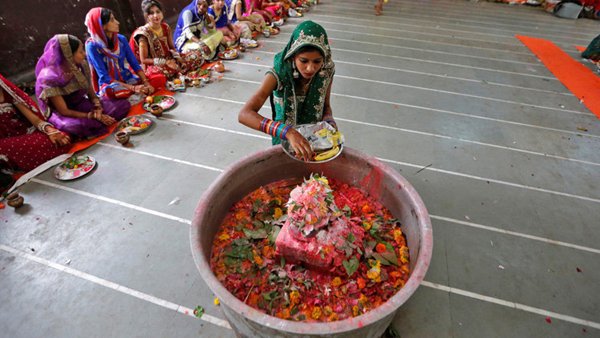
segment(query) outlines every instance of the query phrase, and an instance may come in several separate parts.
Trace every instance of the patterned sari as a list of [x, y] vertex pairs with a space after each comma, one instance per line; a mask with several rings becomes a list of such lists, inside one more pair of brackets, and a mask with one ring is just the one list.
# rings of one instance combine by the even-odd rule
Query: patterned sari
[[[171, 54], [168, 42], [168, 37], [171, 36], [171, 28], [165, 23], [161, 21], [161, 36], [158, 36], [151, 28], [149, 24], [142, 26], [135, 30], [130, 39], [129, 44], [137, 59], [145, 70], [145, 74], [149, 77], [158, 74], [165, 75], [166, 79], [171, 80], [177, 76], [178, 72], [165, 64], [163, 65], [145, 65], [141, 63], [139, 42], [141, 37], [145, 38], [148, 44], [148, 55], [150, 58], [157, 59], [175, 60]], [[203, 63], [202, 55], [197, 51], [188, 51], [190, 52], [180, 54], [180, 62], [182, 66], [181, 72], [185, 74], [189, 71], [194, 71], [201, 67]]]
[[[332, 60], [327, 35], [322, 26], [311, 21], [305, 21], [297, 26], [284, 50], [275, 56], [274, 65], [267, 73], [273, 74], [277, 80], [277, 89], [273, 92], [276, 115], [275, 120], [292, 126], [302, 124], [315, 123], [323, 120], [325, 98], [335, 72], [335, 66]], [[292, 57], [303, 46], [313, 46], [320, 50], [324, 57], [323, 65], [320, 71], [315, 74], [304, 97], [297, 97], [293, 74]], [[273, 144], [279, 144], [281, 140], [273, 137]]]
[[[229, 9], [228, 12], [228, 18], [231, 23], [241, 22], [247, 25], [250, 29], [252, 34], [261, 33], [264, 29], [265, 25], [265, 21], [261, 14], [255, 12], [253, 13], [247, 13], [247, 9], [249, 6], [247, 0], [224, 0]], [[236, 16], [236, 7], [240, 4], [242, 15], [244, 20]], [[258, 24], [253, 21], [259, 21]]]
[[[185, 53], [191, 51], [201, 51], [201, 45], [191, 40], [194, 35], [210, 48], [211, 54], [206, 56], [205, 59], [210, 60], [214, 59], [217, 55], [218, 47], [223, 37], [223, 33], [210, 26], [210, 23], [206, 22], [205, 17], [198, 14], [197, 4], [199, 0], [195, 0], [183, 9], [179, 17], [173, 38], [176, 49], [181, 53]], [[208, 33], [203, 33], [205, 29]]]
[[20, 112], [16, 105], [22, 104], [37, 115], [41, 119], [45, 121], [46, 119], [37, 106], [27, 95], [0, 75], [0, 88], [4, 94], [4, 98], [0, 104], [0, 172], [7, 174], [12, 174], [30, 171], [49, 160], [65, 153], [71, 148], [71, 145], [56, 148], [52, 143], [47, 135], [38, 130]]

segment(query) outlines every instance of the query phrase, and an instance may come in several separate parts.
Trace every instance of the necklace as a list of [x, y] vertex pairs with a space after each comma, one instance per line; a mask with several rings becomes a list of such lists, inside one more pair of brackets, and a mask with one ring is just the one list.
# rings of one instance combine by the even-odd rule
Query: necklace
[[157, 37], [161, 37], [163, 32], [162, 33], [162, 28], [163, 27], [159, 26], [159, 30], [158, 31], [153, 28], [152, 25], [149, 25], [150, 29], [155, 33]]
[[298, 95], [305, 95], [307, 92], [309, 87], [312, 80], [312, 77], [307, 83], [303, 83], [301, 79], [299, 81], [300, 86], [299, 87], [298, 91]]

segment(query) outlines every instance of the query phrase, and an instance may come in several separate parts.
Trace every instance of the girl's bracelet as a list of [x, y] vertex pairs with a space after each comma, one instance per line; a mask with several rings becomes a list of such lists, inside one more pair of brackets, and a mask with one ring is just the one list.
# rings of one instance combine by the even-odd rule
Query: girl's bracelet
[[44, 121], [37, 125], [38, 130], [46, 134], [48, 134], [45, 129], [48, 125], [49, 126], [53, 128], [55, 127], [50, 123]]
[[285, 141], [287, 133], [291, 127], [286, 125], [283, 123], [274, 121], [265, 117], [261, 122], [260, 126], [260, 130], [265, 133], [277, 138], [281, 138]]

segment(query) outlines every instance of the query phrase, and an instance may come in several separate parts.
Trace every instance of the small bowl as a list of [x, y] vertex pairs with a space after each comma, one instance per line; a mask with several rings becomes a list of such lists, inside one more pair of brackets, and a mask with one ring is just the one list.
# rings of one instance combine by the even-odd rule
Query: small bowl
[[122, 130], [115, 133], [115, 135], [116, 141], [124, 146], [127, 144], [130, 138], [129, 132], [128, 134], [127, 132]]
[[158, 117], [162, 116], [163, 112], [163, 108], [158, 104], [155, 103], [150, 106], [151, 110], [150, 111], [154, 116]]
[[24, 198], [21, 196], [16, 192], [14, 192], [7, 196], [6, 199], [8, 205], [16, 209], [17, 208], [21, 207], [24, 203]]
[[202, 76], [201, 81], [205, 83], [209, 83], [210, 81], [210, 77], [208, 76], [204, 77], [203, 78]]
[[269, 38], [271, 34], [270, 33], [268, 30], [264, 30], [263, 33], [263, 34], [265, 38]]
[[240, 44], [239, 48], [240, 52], [245, 52], [246, 50], [246, 46], [242, 44]]

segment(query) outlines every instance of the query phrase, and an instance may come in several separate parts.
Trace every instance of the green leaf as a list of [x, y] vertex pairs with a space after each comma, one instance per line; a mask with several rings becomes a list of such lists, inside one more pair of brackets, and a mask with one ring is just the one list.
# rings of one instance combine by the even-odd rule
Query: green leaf
[[265, 225], [266, 224], [260, 221], [256, 220], [254, 222], [253, 220], [253, 225], [254, 225], [259, 228], [263, 228]]
[[282, 255], [280, 262], [280, 266], [283, 268], [285, 265], [285, 259]]
[[291, 317], [292, 316], [298, 313], [299, 311], [299, 310], [298, 306], [294, 306], [290, 312]]
[[375, 252], [372, 255], [374, 258], [378, 260], [381, 264], [385, 265], [389, 265], [391, 264], [382, 254]]
[[391, 263], [397, 266], [399, 266], [398, 260], [396, 255], [393, 250], [391, 251], [387, 251], [383, 253], [380, 254]]
[[342, 210], [346, 213], [348, 217], [351, 217], [351, 208], [346, 204], [344, 208]]
[[351, 231], [348, 235], [347, 239], [350, 243], [354, 243], [356, 239], [352, 232]]
[[204, 313], [204, 310], [202, 306], [197, 306], [194, 310], [193, 312], [196, 317], [201, 318]]
[[352, 248], [348, 247], [346, 247], [345, 250], [346, 257], [350, 257], [351, 256], [353, 252]]
[[257, 198], [254, 203], [252, 207], [252, 210], [255, 212], [257, 212], [260, 208], [262, 206], [262, 202], [260, 198]]
[[266, 230], [262, 229], [254, 230], [244, 229], [243, 231], [246, 237], [246, 238], [255, 239], [262, 239], [267, 238], [268, 234], [267, 234]]
[[344, 259], [342, 263], [349, 277], [351, 277], [357, 270], [359, 266], [359, 262], [357, 258], [353, 256], [349, 261], [348, 261]]
[[275, 243], [276, 240], [281, 229], [279, 226], [273, 226], [270, 233], [268, 238], [270, 243], [271, 244]]

